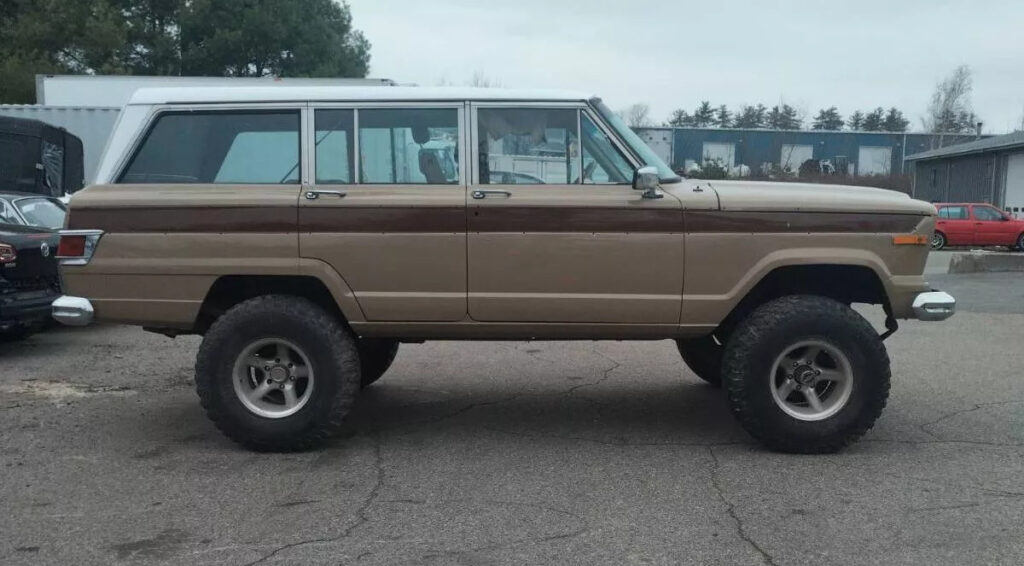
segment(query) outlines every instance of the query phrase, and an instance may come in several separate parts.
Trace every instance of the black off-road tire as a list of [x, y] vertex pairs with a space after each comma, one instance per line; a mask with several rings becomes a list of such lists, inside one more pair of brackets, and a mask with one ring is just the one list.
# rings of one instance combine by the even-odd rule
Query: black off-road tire
[[[819, 296], [797, 295], [783, 297], [762, 305], [740, 323], [726, 345], [722, 374], [731, 409], [745, 430], [768, 447], [783, 452], [811, 454], [836, 452], [856, 440], [871, 428], [885, 407], [890, 389], [890, 365], [886, 350], [878, 334], [866, 320], [845, 304]], [[771, 371], [776, 359], [790, 346], [807, 339], [823, 340], [837, 347], [849, 360], [853, 375], [853, 384], [849, 399], [839, 412], [823, 420], [803, 421], [786, 414], [773, 400]]]
[[361, 339], [358, 343], [361, 371], [361, 388], [365, 388], [375, 382], [389, 369], [397, 354], [399, 347], [399, 342], [395, 340], [379, 339]]
[[[283, 295], [267, 295], [245, 301], [233, 307], [213, 323], [205, 335], [197, 356], [196, 369], [197, 392], [209, 417], [224, 434], [236, 442], [256, 451], [288, 452], [305, 450], [318, 446], [340, 429], [358, 393], [360, 381], [360, 363], [355, 339], [336, 317], [307, 299]], [[233, 369], [236, 359], [246, 346], [258, 340], [273, 337], [284, 338], [300, 347], [308, 355], [316, 380], [311, 398], [297, 413], [284, 418], [269, 418], [257, 415], [244, 406], [234, 391]]]
[[721, 387], [721, 376], [722, 360], [725, 348], [715, 340], [714, 336], [710, 335], [705, 337], [694, 339], [676, 339], [677, 347], [683, 360], [692, 371], [701, 379], [714, 387]]

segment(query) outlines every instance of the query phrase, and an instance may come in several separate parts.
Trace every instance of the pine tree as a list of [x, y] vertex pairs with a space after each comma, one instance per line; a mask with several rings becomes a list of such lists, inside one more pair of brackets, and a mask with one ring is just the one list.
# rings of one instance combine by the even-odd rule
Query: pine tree
[[855, 131], [859, 131], [863, 130], [865, 117], [862, 111], [858, 110], [851, 114], [847, 121], [847, 125], [850, 130]]
[[885, 115], [885, 111], [882, 107], [878, 107], [866, 115], [864, 119], [863, 128], [864, 131], [872, 131], [870, 132], [882, 131]]
[[693, 125], [697, 127], [707, 127], [713, 124], [715, 117], [715, 111], [710, 104], [709, 101], [702, 101], [698, 107], [694, 112], [692, 116]]
[[732, 126], [732, 115], [725, 104], [719, 106], [716, 112], [714, 124], [719, 128], [728, 128]]
[[688, 127], [692, 125], [692, 119], [686, 111], [682, 109], [675, 109], [672, 113], [666, 123], [666, 125], [674, 127]]
[[820, 109], [812, 124], [812, 129], [817, 130], [841, 130], [843, 126], [843, 121], [842, 117], [839, 113], [837, 107], [832, 106], [821, 110]]

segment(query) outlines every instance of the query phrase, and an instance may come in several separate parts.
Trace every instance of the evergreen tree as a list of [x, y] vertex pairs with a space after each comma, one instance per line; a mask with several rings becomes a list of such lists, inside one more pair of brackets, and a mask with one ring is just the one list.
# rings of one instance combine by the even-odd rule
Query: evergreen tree
[[869, 131], [873, 132], [882, 131], [885, 117], [885, 111], [882, 107], [878, 107], [866, 115], [864, 119], [863, 128], [864, 131]]
[[715, 111], [708, 101], [702, 101], [692, 115], [692, 121], [694, 126], [699, 127], [707, 127], [713, 125], [715, 118]]
[[716, 109], [715, 119], [714, 123], [717, 128], [728, 128], [732, 126], [732, 115], [727, 106], [723, 104]]
[[862, 112], [858, 110], [851, 114], [847, 121], [847, 125], [849, 129], [855, 131], [859, 131], [863, 129], [864, 125], [865, 116]]
[[837, 107], [832, 106], [821, 110], [820, 109], [812, 124], [812, 129], [817, 130], [841, 130], [844, 124], [842, 117], [839, 113]]

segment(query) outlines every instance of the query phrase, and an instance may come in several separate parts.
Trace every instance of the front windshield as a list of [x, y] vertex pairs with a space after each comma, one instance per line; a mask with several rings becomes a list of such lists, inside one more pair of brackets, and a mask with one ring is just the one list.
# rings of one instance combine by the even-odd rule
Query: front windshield
[[57, 230], [63, 227], [66, 210], [60, 202], [53, 199], [32, 197], [18, 199], [13, 202], [29, 225], [48, 229]]
[[592, 98], [591, 102], [601, 115], [604, 120], [612, 127], [640, 160], [647, 165], [657, 167], [661, 182], [676, 182], [681, 180], [663, 160], [630, 128], [626, 124], [619, 116], [612, 111], [598, 98]]

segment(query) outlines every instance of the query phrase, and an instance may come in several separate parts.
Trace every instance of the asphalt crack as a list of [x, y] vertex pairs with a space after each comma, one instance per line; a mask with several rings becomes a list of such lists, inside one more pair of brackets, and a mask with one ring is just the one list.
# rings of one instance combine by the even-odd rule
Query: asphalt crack
[[726, 506], [726, 512], [736, 525], [736, 532], [738, 537], [745, 542], [760, 555], [765, 564], [772, 566], [777, 566], [775, 559], [755, 541], [749, 535], [742, 520], [737, 514], [735, 510], [735, 506], [726, 495], [720, 484], [718, 475], [720, 467], [720, 463], [718, 458], [714, 451], [714, 446], [708, 445], [708, 452], [713, 462], [713, 466], [711, 474], [711, 482], [715, 492], [720, 501]]
[[927, 429], [939, 423], [954, 417], [986, 408], [990, 407], [1024, 403], [1024, 400], [1009, 400], [1007, 401], [1002, 401], [982, 403], [978, 403], [969, 408], [958, 410], [944, 415], [932, 421], [918, 425], [919, 429], [926, 434], [934, 438], [941, 438], [940, 436]]
[[752, 443], [740, 441], [728, 442], [678, 442], [674, 441], [654, 442], [631, 441], [626, 439], [612, 439], [606, 440], [577, 436], [522, 432], [494, 427], [482, 426], [480, 428], [501, 434], [532, 439], [553, 439], [584, 442], [617, 447], [656, 447], [660, 446], [681, 447], [719, 447], [743, 445], [752, 445]]
[[294, 548], [315, 544], [336, 542], [348, 537], [357, 529], [370, 521], [367, 515], [368, 510], [375, 502], [384, 484], [385, 476], [381, 451], [382, 446], [380, 437], [378, 434], [374, 444], [374, 467], [376, 471], [376, 482], [356, 511], [357, 520], [347, 527], [340, 533], [331, 537], [325, 537], [294, 542], [276, 548], [262, 557], [245, 565], [252, 566], [263, 563], [281, 553]]

